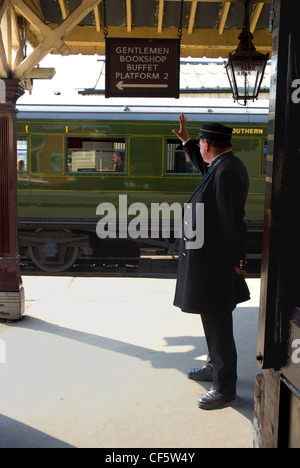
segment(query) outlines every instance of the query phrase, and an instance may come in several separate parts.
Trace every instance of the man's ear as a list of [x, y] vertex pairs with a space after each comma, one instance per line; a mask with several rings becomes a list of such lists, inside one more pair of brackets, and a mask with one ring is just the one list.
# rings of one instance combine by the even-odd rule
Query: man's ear
[[210, 142], [208, 140], [204, 140], [204, 147], [206, 151], [208, 151], [210, 147]]

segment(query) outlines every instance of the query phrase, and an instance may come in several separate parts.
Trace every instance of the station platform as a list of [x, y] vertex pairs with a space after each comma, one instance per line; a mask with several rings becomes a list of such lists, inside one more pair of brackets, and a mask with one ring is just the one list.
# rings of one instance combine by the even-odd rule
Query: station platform
[[251, 294], [251, 300], [237, 308], [234, 313], [235, 334], [238, 353], [238, 399], [235, 406], [212, 411], [203, 411], [197, 407], [198, 398], [210, 388], [210, 383], [190, 381], [186, 376], [186, 369], [204, 365], [207, 351], [200, 317], [184, 313], [173, 306], [175, 279], [117, 278], [23, 277], [26, 297], [26, 316], [18, 323], [0, 323], [0, 341], [2, 352], [0, 358], [0, 448], [173, 448], [253, 448], [254, 377], [260, 372], [256, 362], [256, 349], [260, 279], [247, 279]]

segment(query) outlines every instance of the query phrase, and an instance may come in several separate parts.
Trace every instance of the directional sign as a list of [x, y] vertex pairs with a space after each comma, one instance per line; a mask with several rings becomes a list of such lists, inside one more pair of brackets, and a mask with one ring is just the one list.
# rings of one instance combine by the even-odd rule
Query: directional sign
[[106, 97], [168, 97], [179, 98], [180, 45], [180, 40], [169, 39], [142, 39], [106, 38], [106, 86], [105, 93]]

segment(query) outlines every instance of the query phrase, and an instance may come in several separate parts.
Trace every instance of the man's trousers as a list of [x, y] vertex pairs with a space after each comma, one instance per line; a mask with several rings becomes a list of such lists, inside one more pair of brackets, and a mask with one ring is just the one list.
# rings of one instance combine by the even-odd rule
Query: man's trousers
[[219, 391], [223, 393], [236, 393], [237, 369], [237, 356], [235, 343], [233, 333], [233, 321], [232, 312], [227, 313], [213, 314], [201, 314], [201, 317], [206, 339], [209, 355], [207, 365], [213, 367], [213, 386]]

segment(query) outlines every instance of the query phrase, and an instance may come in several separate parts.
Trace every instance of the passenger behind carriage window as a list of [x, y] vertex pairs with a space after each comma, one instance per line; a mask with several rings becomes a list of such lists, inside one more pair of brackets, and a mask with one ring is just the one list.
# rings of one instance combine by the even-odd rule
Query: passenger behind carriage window
[[118, 172], [125, 172], [125, 155], [123, 151], [118, 150], [113, 153], [112, 159], [113, 163], [115, 166], [115, 171]]
[[70, 138], [68, 141], [68, 172], [104, 172], [108, 173], [116, 171], [116, 164], [114, 154], [120, 152], [123, 156], [123, 162], [122, 169], [117, 172], [125, 172], [125, 140], [90, 140], [78, 138]]
[[167, 156], [167, 173], [173, 173], [177, 174], [188, 173], [193, 174], [198, 172], [196, 168], [188, 156], [183, 149], [182, 144], [178, 145], [178, 142], [170, 141], [169, 139], [168, 143]]
[[17, 165], [17, 170], [18, 172], [22, 172], [26, 170], [26, 168], [24, 160], [18, 160]]
[[26, 172], [27, 170], [27, 138], [18, 138], [17, 143], [17, 171], [20, 172]]

